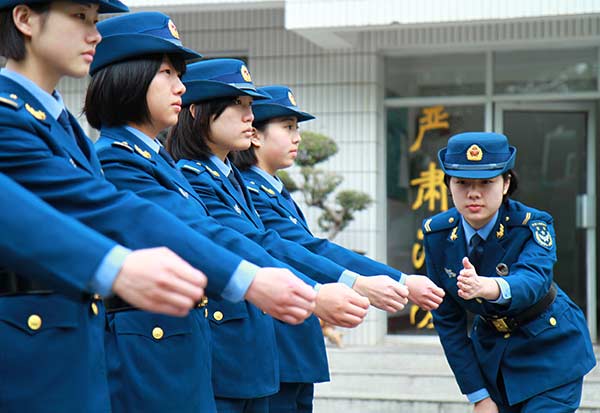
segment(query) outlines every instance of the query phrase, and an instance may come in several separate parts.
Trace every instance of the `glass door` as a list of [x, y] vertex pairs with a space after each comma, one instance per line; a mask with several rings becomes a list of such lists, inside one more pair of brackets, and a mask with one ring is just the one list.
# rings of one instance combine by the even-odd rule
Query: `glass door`
[[590, 103], [496, 103], [494, 121], [495, 131], [504, 133], [518, 150], [515, 169], [519, 177], [519, 188], [514, 198], [532, 207], [547, 211], [552, 214], [556, 231], [558, 260], [554, 274], [555, 280], [568, 295], [585, 311], [592, 337], [596, 341], [597, 313], [596, 284], [596, 230], [595, 226], [596, 190], [595, 106]]

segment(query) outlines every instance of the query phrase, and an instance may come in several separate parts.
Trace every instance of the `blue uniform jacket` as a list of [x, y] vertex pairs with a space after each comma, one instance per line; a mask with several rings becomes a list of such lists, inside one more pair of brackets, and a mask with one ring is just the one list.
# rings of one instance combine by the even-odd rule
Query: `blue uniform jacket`
[[[4, 296], [0, 298], [0, 378], [0, 412], [40, 412], [50, 410], [69, 412], [87, 411], [94, 412], [110, 412], [110, 403], [104, 356], [103, 332], [105, 323], [101, 303], [95, 303], [98, 315], [92, 311], [91, 300], [81, 298], [103, 258], [116, 244], [72, 219], [59, 213], [10, 179], [0, 173], [2, 212], [0, 216], [0, 265], [49, 289], [54, 289], [64, 294], [19, 296]], [[70, 352], [68, 361], [48, 360], [49, 354], [62, 354], [61, 346], [71, 348], [85, 348], [86, 351]], [[38, 316], [41, 324], [38, 328], [29, 321]], [[8, 281], [0, 277], [0, 284]]]
[[[71, 115], [71, 124], [78, 138], [75, 142], [56, 120], [46, 114], [41, 104], [22, 87], [10, 79], [0, 76], [0, 164], [0, 170], [58, 210], [73, 217], [119, 243], [133, 249], [160, 246], [169, 247], [197, 268], [205, 272], [209, 279], [207, 294], [218, 297], [241, 261], [240, 257], [215, 244], [163, 209], [127, 191], [119, 191], [103, 177], [101, 167], [92, 144]], [[202, 308], [194, 311], [187, 317], [178, 318], [136, 311], [119, 312], [110, 316], [106, 342], [113, 411], [169, 411], [190, 412], [207, 411], [207, 400], [212, 400], [210, 381], [209, 327]], [[53, 315], [41, 328], [54, 329], [52, 334], [40, 334], [35, 346], [29, 344], [32, 332], [26, 331], [12, 343], [18, 351], [15, 357], [22, 367], [3, 377], [11, 377], [9, 394], [19, 394], [34, 387], [26, 381], [46, 377], [47, 382], [55, 384], [43, 387], [54, 389], [62, 380], [64, 366], [76, 365], [76, 356], [89, 357], [94, 353], [73, 350], [94, 348], [81, 337], [83, 332], [55, 328], [82, 325], [81, 317], [89, 313], [89, 307], [77, 312], [72, 301], [54, 295], [43, 297], [18, 297], [14, 299], [14, 311], [21, 311], [20, 319], [27, 319], [29, 314], [41, 312]], [[84, 382], [68, 382], [72, 389], [81, 389], [72, 400], [58, 390], [50, 395], [76, 407], [59, 411], [95, 411], [101, 403], [93, 403], [97, 389], [82, 386]], [[152, 333], [157, 326], [163, 330], [162, 338], [156, 340]], [[36, 369], [34, 374], [24, 374], [28, 366]], [[105, 365], [99, 365], [96, 371], [106, 371]], [[39, 397], [32, 400], [47, 400]]]
[[[107, 178], [120, 189], [128, 189], [170, 211], [186, 223], [194, 230], [205, 235], [221, 245], [260, 266], [277, 267], [287, 266], [272, 257], [258, 245], [233, 230], [222, 225], [208, 215], [206, 207], [177, 168], [154, 151], [132, 133], [122, 128], [104, 128], [97, 144], [97, 150]], [[272, 318], [248, 302], [232, 303], [217, 299], [210, 299], [208, 305], [208, 317], [212, 331], [213, 367], [213, 388], [217, 397], [246, 398], [262, 397], [277, 392], [279, 383], [279, 370], [276, 344]], [[314, 282], [301, 274], [297, 273], [313, 286]], [[172, 230], [166, 225], [167, 231]]]
[[[218, 168], [209, 160], [198, 161], [180, 160], [178, 166], [195, 191], [205, 204], [210, 214], [222, 224], [239, 232], [259, 244], [272, 255], [315, 279], [325, 282], [335, 282], [344, 269], [326, 259], [313, 254], [297, 244], [281, 238], [276, 232], [265, 229], [255, 209], [250, 195], [244, 185], [241, 185], [243, 196], [234, 188], [229, 180], [218, 172]], [[329, 379], [327, 359], [321, 329], [317, 318], [313, 316], [297, 327], [276, 321], [276, 330], [280, 361], [281, 382], [310, 383], [321, 382]], [[243, 179], [238, 170], [232, 164], [232, 171], [236, 176], [238, 182], [243, 183]]]
[[277, 232], [281, 237], [300, 244], [314, 253], [328, 258], [332, 261], [348, 269], [363, 275], [387, 275], [399, 281], [404, 273], [398, 270], [342, 247], [328, 240], [315, 237], [311, 232], [304, 216], [298, 206], [294, 210], [290, 208], [281, 194], [274, 188], [260, 175], [253, 170], [249, 169], [241, 172], [247, 185], [256, 209], [264, 226]]
[[[508, 274], [503, 276], [510, 287], [512, 298], [508, 304], [494, 304], [482, 299], [464, 300], [458, 296], [456, 278], [462, 268], [462, 258], [468, 254], [459, 212], [454, 208], [424, 221], [423, 227], [428, 276], [447, 293], [443, 302], [437, 310], [433, 312], [435, 325], [448, 360], [462, 392], [468, 394], [486, 387], [495, 401], [513, 405], [552, 388], [565, 384], [583, 376], [596, 364], [583, 313], [559, 287], [554, 303], [535, 319], [511, 333], [501, 334], [477, 316], [469, 339], [467, 332], [467, 311], [488, 318], [518, 315], [545, 296], [553, 280], [553, 267], [556, 260], [556, 241], [551, 216], [510, 199], [507, 205], [501, 206], [495, 227], [486, 241], [478, 275], [497, 277], [503, 273], [496, 267], [503, 262], [508, 268]], [[507, 393], [502, 395], [497, 385], [501, 374]]]

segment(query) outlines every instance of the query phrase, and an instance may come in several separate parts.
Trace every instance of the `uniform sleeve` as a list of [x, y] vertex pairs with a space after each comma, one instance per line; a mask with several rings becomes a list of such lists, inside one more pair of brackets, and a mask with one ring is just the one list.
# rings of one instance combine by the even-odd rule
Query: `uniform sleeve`
[[[435, 327], [438, 334], [447, 359], [462, 393], [469, 394], [485, 388], [486, 384], [476, 358], [471, 340], [467, 333], [467, 314], [451, 294], [447, 293], [437, 310], [432, 311]], [[435, 262], [433, 249], [429, 244], [429, 237], [425, 236], [424, 242], [427, 272], [428, 277], [439, 287], [445, 288], [438, 275], [442, 273]]]
[[246, 218], [236, 212], [226, 204], [225, 200], [221, 199], [217, 191], [210, 183], [203, 181], [201, 176], [186, 175], [192, 186], [208, 208], [210, 215], [222, 224], [233, 229], [259, 245], [272, 256], [294, 268], [298, 271], [321, 283], [336, 282], [345, 269], [330, 260], [316, 255], [295, 243], [281, 238], [275, 231], [259, 229]]
[[288, 216], [284, 216], [274, 209], [269, 201], [259, 194], [252, 193], [252, 198], [262, 221], [266, 228], [276, 231], [283, 238], [298, 243], [315, 254], [325, 257], [350, 270], [363, 275], [387, 275], [396, 280], [401, 280], [404, 274], [398, 270], [347, 249], [326, 239], [315, 237], [300, 224], [292, 222]]
[[161, 246], [166, 246], [178, 254], [192, 265], [206, 273], [209, 279], [207, 293], [215, 298], [219, 295], [240, 263], [241, 258], [198, 234], [167, 211], [126, 191], [119, 191], [106, 180], [80, 168], [74, 167], [65, 153], [47, 138], [43, 141], [45, 131], [39, 130], [25, 121], [15, 116], [7, 123], [8, 118], [0, 114], [0, 170], [57, 209], [125, 246], [134, 249]]
[[[511, 266], [509, 275], [502, 278], [510, 285], [511, 297], [510, 306], [507, 311], [514, 313], [520, 313], [543, 298], [549, 290], [553, 280], [553, 268], [556, 261], [556, 251], [555, 232], [550, 215], [544, 218], [546, 219], [533, 221], [529, 227], [523, 227], [516, 229], [519, 233], [515, 238], [513, 248], [522, 248], [518, 258]], [[545, 242], [535, 240], [536, 232], [544, 231], [545, 236], [542, 240], [552, 240]]]
[[107, 256], [117, 247], [116, 243], [67, 216], [57, 211], [4, 175], [0, 175], [0, 204], [2, 208], [0, 215], [0, 265], [31, 279], [35, 279], [48, 286], [59, 290], [97, 292], [93, 287], [94, 276]]
[[[210, 240], [256, 265], [264, 267], [274, 267], [291, 268], [270, 255], [258, 244], [232, 229], [222, 225], [212, 217], [207, 216], [203, 206], [195, 200], [187, 198], [179, 191], [172, 190], [164, 187], [153, 174], [152, 169], [147, 166], [147, 162], [138, 155], [116, 148], [103, 149], [99, 154], [106, 178], [119, 189], [131, 191], [171, 212], [195, 231]], [[296, 275], [308, 284], [314, 287], [315, 281], [296, 271]], [[219, 259], [218, 255], [215, 259]]]

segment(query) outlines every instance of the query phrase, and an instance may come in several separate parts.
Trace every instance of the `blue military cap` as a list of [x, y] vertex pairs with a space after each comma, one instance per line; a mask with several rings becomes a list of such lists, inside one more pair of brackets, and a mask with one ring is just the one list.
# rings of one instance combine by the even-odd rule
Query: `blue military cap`
[[186, 91], [182, 98], [184, 106], [197, 102], [226, 97], [245, 96], [250, 96], [256, 99], [268, 99], [269, 95], [257, 91], [253, 83], [249, 70], [243, 61], [235, 59], [228, 59], [223, 58], [197, 62], [187, 65], [187, 69], [182, 81], [186, 87]]
[[259, 88], [258, 91], [263, 92], [271, 96], [271, 99], [264, 100], [256, 102], [253, 106], [254, 122], [261, 122], [269, 119], [288, 116], [296, 117], [299, 122], [315, 119], [314, 115], [298, 110], [297, 103], [295, 97], [290, 88], [279, 85], [272, 85]]
[[[117, 0], [70, 0], [76, 3], [91, 4], [99, 4], [99, 13], [107, 13], [128, 12], [129, 8], [124, 4]], [[17, 5], [24, 4], [30, 4], [51, 3], [53, 0], [0, 0], [0, 10], [13, 7]]]
[[180, 54], [187, 60], [202, 58], [200, 54], [183, 46], [177, 28], [169, 16], [159, 12], [137, 12], [107, 19], [99, 23], [97, 27], [103, 38], [96, 48], [96, 54], [90, 69], [90, 74], [93, 75], [102, 68], [118, 62], [144, 56], [150, 54]]
[[513, 168], [517, 151], [515, 147], [509, 145], [507, 137], [501, 134], [484, 132], [469, 132], [455, 135], [449, 139], [447, 147], [441, 149], [438, 153], [438, 159], [442, 169], [447, 175], [461, 178], [474, 179], [481, 179], [492, 178], [502, 174]]

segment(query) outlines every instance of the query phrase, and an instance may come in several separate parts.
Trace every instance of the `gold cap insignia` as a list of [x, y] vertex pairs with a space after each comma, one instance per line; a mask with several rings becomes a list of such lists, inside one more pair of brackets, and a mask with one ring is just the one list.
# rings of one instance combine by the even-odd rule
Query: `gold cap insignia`
[[243, 79], [247, 82], [252, 82], [252, 79], [250, 73], [248, 69], [245, 65], [242, 65], [240, 71]]
[[273, 196], [275, 195], [274, 191], [272, 189], [268, 188], [263, 185], [261, 185], [261, 189], [270, 195]]
[[483, 156], [483, 152], [479, 146], [474, 144], [469, 147], [466, 153], [468, 161], [481, 161]]
[[288, 91], [288, 98], [291, 103], [293, 106], [297, 106], [297, 103], [295, 98], [291, 91]]
[[26, 110], [35, 118], [42, 121], [46, 120], [46, 113], [41, 110], [37, 110], [32, 107], [27, 103], [25, 105]]
[[180, 36], [176, 26], [172, 20], [169, 20], [168, 25], [169, 30], [173, 37], [177, 39], [180, 39]]
[[216, 177], [218, 177], [221, 175], [218, 172], [212, 169], [206, 165], [205, 166], [205, 167], [210, 173]]
[[151, 154], [147, 151], [143, 149], [136, 145], [134, 145], [134, 148], [136, 152], [137, 152], [145, 158], [147, 159], [151, 159], [152, 158]]

